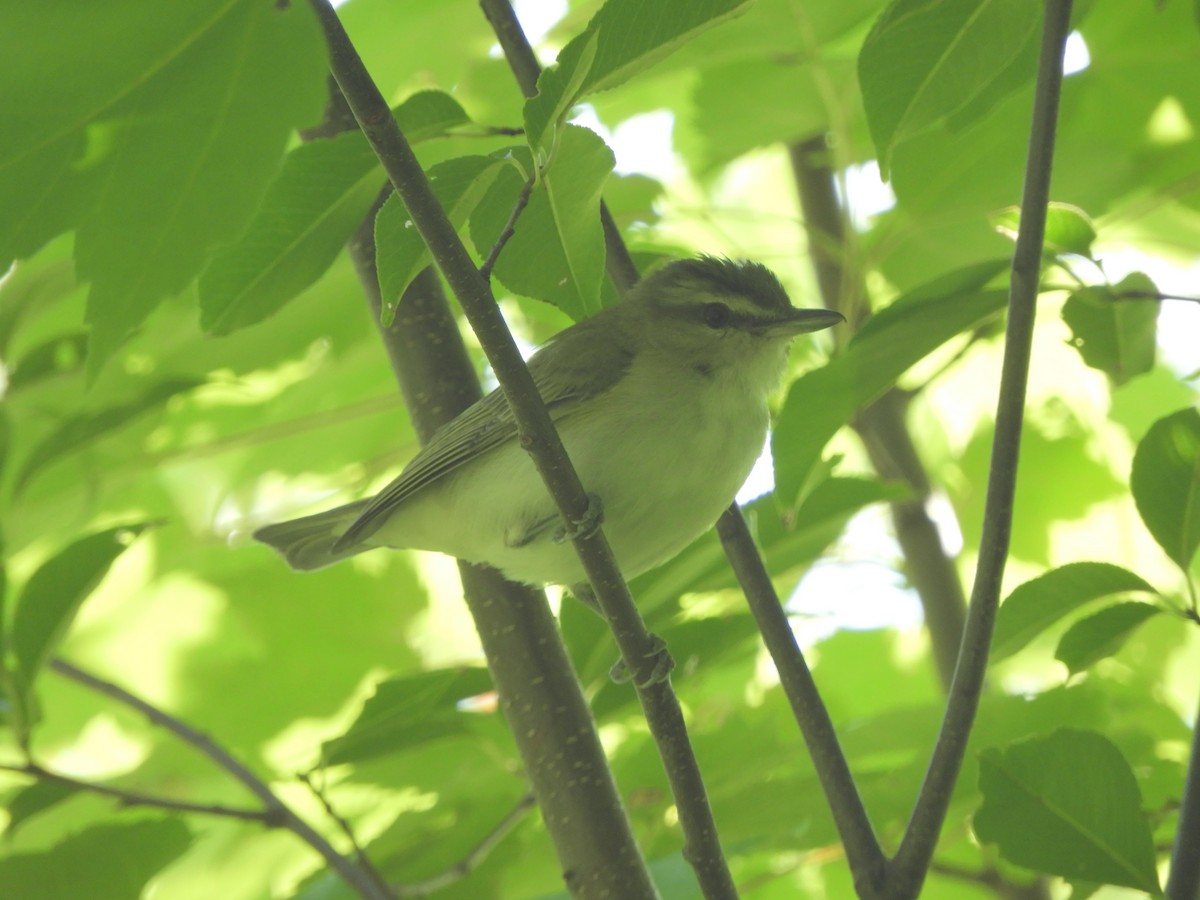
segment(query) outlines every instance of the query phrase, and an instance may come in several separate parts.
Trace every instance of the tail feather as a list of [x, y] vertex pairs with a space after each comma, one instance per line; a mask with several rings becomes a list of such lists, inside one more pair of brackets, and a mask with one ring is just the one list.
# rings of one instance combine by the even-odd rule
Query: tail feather
[[292, 569], [304, 571], [320, 569], [349, 557], [373, 548], [372, 544], [358, 543], [339, 548], [335, 553], [332, 546], [358, 517], [369, 501], [362, 500], [312, 515], [265, 526], [252, 533], [253, 538], [272, 547], [282, 555]]

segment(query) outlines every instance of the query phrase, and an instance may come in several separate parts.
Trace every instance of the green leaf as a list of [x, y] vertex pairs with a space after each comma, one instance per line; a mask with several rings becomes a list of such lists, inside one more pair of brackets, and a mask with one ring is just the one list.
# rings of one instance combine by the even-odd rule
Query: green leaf
[[9, 819], [6, 825], [5, 834], [6, 839], [11, 840], [15, 837], [17, 830], [28, 821], [84, 791], [73, 785], [47, 781], [35, 781], [34, 783], [17, 791], [7, 799], [5, 806]]
[[475, 723], [473, 715], [458, 708], [458, 702], [494, 689], [487, 668], [462, 668], [425, 672], [411, 677], [392, 679], [379, 683], [357, 719], [344, 734], [323, 744], [322, 757], [327, 766], [365, 760], [402, 751], [421, 744], [454, 736], [472, 734]]
[[[515, 233], [502, 252], [494, 269], [495, 277], [510, 291], [554, 304], [576, 320], [586, 318], [601, 309], [601, 284], [604, 272], [605, 248], [599, 213], [600, 195], [615, 161], [611, 150], [592, 130], [569, 124], [562, 129], [555, 161], [546, 171], [516, 223]], [[472, 241], [483, 256], [502, 233], [525, 181], [510, 167], [500, 172], [495, 183], [472, 215], [470, 226]]]
[[985, 95], [993, 104], [1002, 97], [996, 87], [1014, 88], [1034, 71], [1031, 66], [1018, 79], [1011, 70], [1015, 60], [1029, 60], [1029, 44], [1036, 42], [1042, 5], [1034, 0], [947, 0], [933, 4], [925, 0], [895, 0], [879, 17], [859, 52], [858, 71], [866, 117], [884, 175], [889, 171], [892, 153], [898, 144], [929, 129], [970, 105], [976, 117], [987, 111], [976, 101]]
[[1073, 293], [1064, 304], [1062, 315], [1064, 321], [1073, 331], [1071, 342], [1087, 365], [1105, 372], [1116, 386], [1120, 386], [1134, 377], [1147, 373], [1155, 367], [1157, 324], [1160, 304], [1146, 299], [1119, 300], [1112, 295], [1123, 291], [1158, 292], [1155, 286], [1145, 274], [1132, 273], [1111, 289], [1103, 287], [1087, 287]]
[[81, 538], [41, 565], [27, 581], [16, 603], [12, 623], [11, 640], [25, 690], [31, 690], [37, 674], [62, 639], [82, 604], [100, 583], [112, 564], [138, 536], [154, 524], [146, 521], [113, 528]]
[[1127, 602], [1110, 606], [1073, 624], [1062, 636], [1054, 657], [1064, 663], [1072, 675], [1091, 667], [1094, 663], [1117, 653], [1135, 629], [1148, 619], [1163, 612], [1161, 608], [1148, 603], [1136, 602]]
[[560, 62], [544, 69], [539, 75], [536, 95], [526, 101], [523, 112], [526, 140], [540, 166], [544, 166], [552, 155], [557, 134], [577, 99], [595, 57], [598, 34], [585, 32], [580, 48], [568, 66]]
[[747, 11], [752, 4], [747, 0], [664, 0], [651, 4], [636, 0], [608, 0], [595, 15], [585, 30], [565, 46], [558, 56], [558, 64], [564, 72], [574, 71], [579, 65], [594, 34], [598, 36], [595, 54], [580, 92], [580, 96], [613, 88], [652, 66], [705, 31]]
[[1095, 562], [1078, 562], [1053, 569], [1018, 586], [999, 608], [991, 653], [992, 660], [996, 661], [1016, 653], [1053, 624], [1084, 604], [1099, 598], [1136, 592], [1158, 594], [1151, 585], [1134, 573], [1114, 564]]
[[1200, 543], [1200, 413], [1194, 407], [1179, 411], [1156, 422], [1139, 443], [1133, 462], [1130, 483], [1136, 505], [1143, 522], [1170, 558], [1186, 573]]
[[19, 493], [25, 489], [36, 474], [62, 457], [83, 447], [123, 426], [136, 418], [162, 406], [173, 396], [193, 389], [204, 382], [198, 378], [172, 378], [148, 387], [134, 400], [95, 412], [82, 413], [67, 420], [37, 445], [29, 455], [16, 478], [14, 490]]
[[[53, 126], [64, 141], [74, 135], [82, 148], [61, 160], [50, 181], [71, 180], [86, 202], [80, 205], [75, 249], [79, 277], [92, 283], [85, 317], [92, 329], [87, 372], [94, 377], [110, 354], [161, 300], [180, 291], [195, 277], [214, 245], [234, 237], [248, 222], [280, 162], [290, 133], [318, 120], [327, 98], [326, 48], [312, 10], [304, 4], [277, 5], [253, 0], [206, 2], [204, 12], [147, 18], [143, 7], [131, 1], [103, 5], [103, 15], [90, 16], [86, 30], [64, 9], [60, 28], [43, 21], [35, 31], [54, 45], [66, 79], [75, 87], [98, 66], [97, 57], [120, 45], [123, 56], [137, 46], [135, 64], [78, 118], [61, 116]], [[163, 38], [147, 48], [140, 45], [143, 35], [162, 31]], [[41, 61], [33, 72], [54, 71]], [[77, 35], [78, 42], [61, 40], [66, 33]]]
[[[1073, 254], [1091, 258], [1093, 244], [1097, 236], [1094, 224], [1085, 211], [1074, 205], [1052, 201], [1047, 205], [1044, 250], [1052, 255]], [[1015, 241], [1019, 229], [1020, 219], [1020, 207], [1010, 206], [989, 216], [989, 221], [995, 229]]]
[[[376, 258], [382, 301], [382, 324], [390, 325], [400, 298], [412, 281], [431, 261], [429, 250], [413, 225], [401, 200], [394, 192], [377, 215], [375, 225]], [[512, 164], [504, 159], [478, 156], [469, 156], [448, 160], [431, 168], [427, 174], [439, 202], [457, 229], [463, 228], [469, 217], [495, 180], [502, 167]]]
[[45, 851], [13, 854], [0, 860], [0, 884], [5, 885], [5, 895], [12, 900], [44, 900], [85, 896], [90, 900], [126, 900], [144, 896], [149, 883], [156, 874], [187, 850], [192, 841], [187, 827], [177, 818], [156, 817], [128, 823], [96, 825], [69, 835]]
[[[267, 318], [315, 282], [330, 267], [376, 201], [386, 180], [377, 158], [361, 132], [356, 129], [332, 138], [312, 141], [291, 150], [250, 225], [238, 241], [216, 255], [201, 277], [199, 285], [202, 327], [211, 334], [225, 334]], [[447, 94], [437, 91], [422, 91], [407, 100], [392, 112], [410, 142], [415, 143], [442, 135], [469, 120], [461, 106]]]
[[985, 750], [981, 757], [979, 784], [984, 802], [975, 817], [974, 828], [981, 841], [997, 844], [1003, 857], [1012, 863], [1070, 879], [1118, 885], [1159, 893], [1152, 836], [1143, 813], [1137, 783], [1126, 759], [1108, 739], [1094, 732], [1061, 729], [1047, 736], [1035, 738], [1006, 748]]
[[908, 369], [946, 341], [965, 330], [977, 327], [1003, 309], [1007, 295], [1005, 291], [979, 289], [1007, 267], [1007, 261], [996, 260], [967, 267], [912, 291], [872, 317], [848, 344], [844, 353], [821, 368], [808, 372], [792, 384], [771, 437], [778, 497], [785, 506], [793, 506], [809, 487], [823, 447], [858, 409], [875, 399]]

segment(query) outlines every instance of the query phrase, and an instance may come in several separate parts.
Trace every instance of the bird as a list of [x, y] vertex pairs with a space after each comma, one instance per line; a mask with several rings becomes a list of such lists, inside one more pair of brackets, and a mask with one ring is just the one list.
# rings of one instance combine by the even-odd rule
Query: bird
[[[797, 335], [831, 327], [845, 319], [828, 308], [794, 308], [777, 276], [759, 262], [703, 256], [671, 261], [636, 284], [623, 300], [556, 334], [528, 360], [528, 367], [566, 450], [588, 494], [624, 577], [630, 579], [667, 561], [708, 530], [731, 503], [763, 449], [769, 425], [768, 401], [785, 369], [789, 345]], [[526, 451], [519, 445], [517, 424], [503, 394], [496, 389], [442, 427], [391, 483], [371, 497], [315, 514], [258, 528], [252, 537], [276, 549], [294, 570], [315, 570], [377, 547], [439, 551], [469, 562], [488, 564], [512, 580], [535, 585], [583, 585], [587, 579], [558, 511]]]

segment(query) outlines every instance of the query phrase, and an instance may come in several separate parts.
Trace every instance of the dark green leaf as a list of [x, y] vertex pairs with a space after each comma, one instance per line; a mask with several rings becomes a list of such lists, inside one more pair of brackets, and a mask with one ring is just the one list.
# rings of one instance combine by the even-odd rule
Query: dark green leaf
[[1118, 300], [1112, 295], [1123, 291], [1156, 292], [1156, 287], [1147, 276], [1134, 272], [1114, 288], [1088, 287], [1075, 292], [1068, 298], [1063, 308], [1063, 319], [1073, 332], [1072, 342], [1087, 365], [1105, 372], [1117, 386], [1122, 385], [1134, 377], [1151, 371], [1155, 365], [1157, 325], [1160, 304], [1147, 299]]
[[81, 329], [51, 338], [29, 350], [16, 361], [9, 384], [9, 391], [15, 392], [52, 377], [75, 371], [83, 365], [87, 351], [87, 333]]
[[1138, 445], [1131, 472], [1131, 488], [1140, 515], [1150, 532], [1171, 559], [1185, 571], [1189, 568], [1200, 542], [1200, 412], [1190, 407], [1161, 419], [1153, 425]]
[[[895, 0], [878, 19], [860, 51], [858, 69], [867, 119], [883, 171], [886, 175], [894, 146], [927, 130], [986, 94], [993, 103], [1000, 99], [994, 88], [1001, 82], [1010, 90], [1020, 82], [1011, 69], [1015, 59], [1029, 60], [1028, 46], [1036, 40], [1042, 4], [1030, 0], [947, 0], [935, 4], [921, 0]], [[977, 117], [987, 110], [974, 106]]]
[[584, 31], [571, 41], [559, 54], [558, 63], [565, 71], [572, 71], [578, 66], [593, 35], [598, 35], [596, 51], [581, 90], [582, 95], [611, 89], [649, 68], [703, 32], [745, 12], [752, 5], [746, 0], [669, 0], [648, 5], [638, 0], [609, 0], [600, 9]]
[[[85, 91], [93, 103], [71, 118], [47, 99], [41, 85], [33, 93], [60, 144], [74, 137], [76, 149], [63, 155], [41, 184], [71, 183], [85, 200], [73, 214], [78, 220], [76, 255], [79, 278], [92, 282], [86, 317], [92, 329], [87, 371], [94, 377], [110, 354], [162, 299], [181, 290], [195, 277], [212, 247], [235, 236], [250, 219], [280, 161], [291, 131], [317, 121], [327, 98], [325, 44], [311, 8], [299, 2], [280, 6], [255, 0], [194, 3], [188, 12], [149, 18], [137, 3], [121, 2], [99, 6], [84, 30], [66, 7], [61, 24], [42, 20], [30, 34], [44, 38], [72, 91], [99, 73], [105, 87]], [[118, 67], [99, 58], [129, 54], [133, 57]], [[40, 59], [31, 71], [45, 73], [54, 69]], [[79, 41], [62, 41], [67, 33], [78, 35]]]
[[101, 581], [113, 563], [138, 536], [153, 524], [140, 522], [109, 529], [79, 539], [42, 564], [29, 579], [16, 602], [13, 614], [11, 641], [25, 690], [30, 690], [39, 671], [62, 639], [82, 604]]
[[[291, 151], [253, 220], [238, 241], [218, 254], [204, 272], [199, 283], [202, 327], [212, 334], [225, 334], [267, 318], [324, 274], [371, 209], [386, 181], [377, 158], [358, 129], [328, 139], [311, 141]], [[437, 91], [423, 91], [408, 99], [392, 112], [410, 142], [415, 143], [442, 135], [469, 120], [460, 105], [448, 95]]]
[[908, 369], [946, 341], [965, 330], [977, 327], [1003, 308], [1007, 295], [1005, 291], [979, 289], [1005, 268], [1008, 262], [997, 260], [968, 267], [908, 293], [871, 318], [848, 345], [844, 353], [821, 368], [808, 372], [792, 385], [772, 435], [776, 477], [776, 492], [781, 502], [790, 507], [807, 490], [824, 446], [858, 409], [875, 399]]
[[[399, 198], [394, 192], [377, 215], [375, 226], [376, 258], [382, 299], [382, 323], [390, 326], [399, 298], [422, 269], [431, 264], [429, 251]], [[478, 156], [469, 156], [448, 160], [431, 168], [427, 174], [442, 207], [456, 228], [462, 228], [477, 205], [492, 185], [502, 167], [511, 164], [502, 159]]]
[[[610, 149], [592, 130], [569, 124], [561, 130], [556, 158], [531, 195], [528, 205], [516, 223], [515, 233], [499, 257], [494, 274], [504, 286], [515, 293], [552, 303], [578, 321], [600, 310], [600, 290], [604, 272], [605, 248], [599, 213], [600, 195], [615, 161]], [[512, 168], [501, 171], [494, 185], [472, 215], [470, 229], [473, 242], [481, 255], [486, 255], [503, 230], [525, 181]]]
[[193, 389], [203, 382], [193, 378], [177, 378], [161, 382], [148, 388], [134, 400], [96, 412], [82, 413], [66, 421], [35, 447], [26, 460], [16, 479], [16, 491], [22, 491], [37, 473], [60, 458], [87, 445], [121, 427], [137, 417], [160, 407], [173, 396]]
[[8, 799], [5, 805], [9, 818], [5, 831], [6, 839], [11, 840], [24, 823], [40, 814], [81, 793], [81, 789], [72, 785], [49, 781], [35, 781], [34, 783], [19, 790]]
[[990, 749], [981, 754], [979, 786], [985, 800], [974, 820], [975, 831], [982, 841], [997, 844], [1003, 857], [1013, 863], [1068, 879], [1113, 884], [1158, 893], [1155, 853], [1149, 827], [1142, 811], [1138, 786], [1127, 761], [1108, 739], [1093, 732], [1064, 729], [1002, 749]]
[[1063, 635], [1054, 656], [1066, 665], [1072, 675], [1088, 668], [1100, 660], [1113, 655], [1119, 651], [1133, 631], [1148, 619], [1163, 612], [1161, 608], [1147, 603], [1137, 602], [1126, 602], [1108, 607], [1073, 624]]
[[458, 708], [459, 701], [493, 690], [491, 678], [486, 668], [464, 668], [426, 672], [418, 675], [381, 682], [356, 720], [344, 734], [323, 744], [323, 761], [328, 765], [357, 762], [405, 750], [426, 742], [472, 733], [473, 715]]
[[9, 900], [64, 900], [86, 896], [88, 900], [129, 900], [143, 896], [149, 882], [157, 873], [187, 850], [191, 843], [191, 834], [180, 820], [160, 817], [123, 824], [96, 825], [70, 835], [48, 850], [16, 854], [0, 860], [0, 881]]
[[1157, 593], [1151, 585], [1134, 573], [1113, 564], [1096, 562], [1080, 562], [1059, 567], [1022, 584], [1012, 591], [999, 609], [991, 654], [994, 662], [1017, 652], [1054, 623], [1086, 603], [1099, 598], [1136, 592]]

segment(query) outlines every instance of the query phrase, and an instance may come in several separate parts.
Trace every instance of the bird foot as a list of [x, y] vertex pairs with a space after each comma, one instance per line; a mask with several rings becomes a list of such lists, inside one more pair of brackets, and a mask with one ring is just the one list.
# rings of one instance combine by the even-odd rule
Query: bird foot
[[570, 523], [560, 523], [555, 529], [552, 535], [553, 543], [560, 544], [577, 539], [591, 537], [598, 529], [603, 519], [603, 505], [598, 495], [589, 492], [587, 496], [588, 504], [581, 518]]
[[641, 688], [667, 681], [675, 665], [664, 640], [656, 634], [651, 633], [649, 645], [644, 657], [651, 662], [632, 672], [624, 659], [620, 659], [610, 668], [610, 678], [617, 683], [634, 682], [635, 686]]

